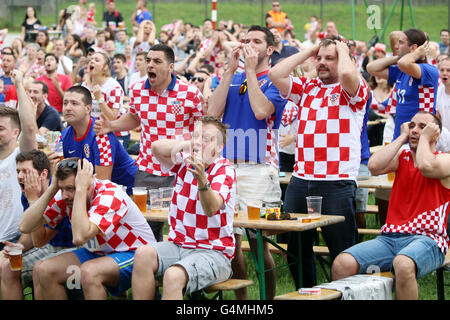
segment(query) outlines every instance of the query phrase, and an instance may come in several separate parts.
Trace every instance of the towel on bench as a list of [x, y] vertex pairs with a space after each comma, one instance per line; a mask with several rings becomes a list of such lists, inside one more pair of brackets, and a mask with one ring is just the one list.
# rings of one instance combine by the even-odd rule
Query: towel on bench
[[356, 275], [316, 286], [316, 287], [337, 290], [342, 293], [342, 300], [392, 300], [393, 280], [392, 278], [362, 274]]

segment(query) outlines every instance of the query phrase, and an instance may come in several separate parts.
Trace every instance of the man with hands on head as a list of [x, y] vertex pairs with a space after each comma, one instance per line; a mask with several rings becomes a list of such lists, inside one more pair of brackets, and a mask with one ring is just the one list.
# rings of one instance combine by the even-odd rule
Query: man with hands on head
[[[368, 166], [373, 176], [392, 172], [396, 174], [391, 194], [386, 223], [381, 229], [381, 235], [375, 239], [363, 242], [346, 250], [335, 259], [332, 268], [332, 276], [334, 280], [343, 278], [359, 273], [366, 273], [368, 268], [378, 267], [380, 271], [395, 271], [396, 299], [418, 299], [418, 286], [416, 280], [438, 268], [442, 265], [449, 246], [449, 238], [447, 232], [447, 223], [450, 200], [450, 155], [436, 151], [435, 147], [442, 128], [441, 120], [431, 113], [420, 110], [410, 121], [402, 124], [400, 135], [390, 144], [384, 147], [371, 156]], [[401, 148], [408, 141], [410, 148]]]
[[[355, 217], [356, 209], [355, 193], [357, 188], [356, 181], [360, 165], [361, 143], [361, 134], [366, 104], [370, 93], [366, 83], [359, 73], [349, 51], [347, 44], [339, 38], [325, 38], [319, 44], [304, 50], [281, 61], [270, 70], [269, 77], [282, 95], [299, 106], [299, 120], [294, 171], [285, 195], [284, 208], [285, 212], [307, 212], [306, 196], [322, 196], [322, 214], [345, 216], [345, 222], [322, 228], [322, 234], [329, 249], [332, 260], [343, 250], [355, 244], [357, 233]], [[302, 241], [303, 287], [311, 287], [316, 285], [316, 274], [313, 246], [316, 231], [312, 230], [300, 233]], [[302, 64], [311, 57], [315, 57], [318, 78], [292, 77], [291, 73], [297, 66]], [[297, 234], [291, 232], [288, 243], [288, 251], [294, 253], [298, 252]], [[298, 266], [295, 262], [290, 268], [296, 287], [300, 289], [300, 280], [298, 276]], [[288, 255], [288, 262], [293, 262]]]
[[138, 299], [153, 299], [155, 294], [155, 278], [163, 283], [163, 299], [183, 299], [183, 295], [192, 293], [215, 283], [227, 280], [231, 275], [231, 261], [234, 257], [235, 247], [233, 232], [233, 221], [235, 198], [235, 171], [233, 165], [221, 155], [227, 136], [226, 127], [217, 117], [203, 116], [196, 122], [192, 140], [188, 141], [171, 140], [159, 140], [152, 143], [152, 152], [161, 164], [162, 170], [176, 173], [176, 181], [169, 211], [169, 241], [159, 242], [140, 247], [136, 252], [132, 281], [133, 298]]
[[131, 288], [131, 276], [134, 259], [134, 252], [138, 247], [155, 241], [153, 234], [141, 212], [120, 186], [106, 180], [98, 180], [93, 174], [93, 166], [87, 159], [67, 158], [59, 163], [51, 184], [41, 197], [27, 209], [19, 225], [22, 232], [30, 232], [44, 223], [54, 226], [67, 216], [72, 224], [73, 244], [82, 247], [74, 251], [51, 258], [42, 262], [39, 267], [39, 283], [44, 299], [67, 299], [65, 287], [71, 274], [69, 267], [80, 266], [80, 283], [86, 299], [107, 299], [104, 285], [112, 295], [117, 295]]

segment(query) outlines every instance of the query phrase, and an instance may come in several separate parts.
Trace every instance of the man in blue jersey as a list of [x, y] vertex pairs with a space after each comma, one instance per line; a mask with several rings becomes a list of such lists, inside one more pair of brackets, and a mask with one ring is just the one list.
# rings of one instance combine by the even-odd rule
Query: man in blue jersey
[[435, 104], [438, 85], [439, 72], [437, 68], [427, 63], [428, 37], [424, 32], [418, 29], [409, 29], [403, 32], [401, 31], [393, 31], [390, 38], [398, 40], [394, 44], [394, 56], [385, 58], [377, 59], [367, 65], [367, 71], [373, 76], [383, 78], [388, 80], [389, 84], [395, 84], [396, 92], [395, 98], [396, 102], [395, 126], [393, 139], [396, 139], [400, 134], [400, 128], [402, 123], [410, 121], [415, 114], [419, 111], [426, 111], [435, 113]]
[[[123, 147], [113, 132], [103, 135], [96, 135], [93, 129], [95, 119], [90, 116], [92, 105], [92, 98], [89, 90], [81, 86], [73, 86], [65, 92], [63, 100], [63, 112], [65, 119], [70, 126], [63, 131], [60, 138], [62, 142], [64, 155], [65, 158], [72, 157], [86, 158], [94, 165], [96, 177], [102, 180], [110, 180], [115, 183], [127, 187], [127, 193], [131, 194], [137, 168], [134, 164], [134, 161]], [[51, 159], [54, 156], [48, 155]]]
[[[222, 122], [229, 125], [228, 135], [229, 139], [224, 150], [224, 156], [235, 163], [237, 182], [237, 191], [241, 208], [245, 208], [246, 201], [253, 199], [266, 202], [266, 206], [280, 206], [281, 192], [279, 181], [278, 135], [277, 130], [280, 124], [284, 107], [287, 101], [281, 98], [278, 90], [267, 77], [270, 69], [270, 58], [274, 50], [274, 41], [272, 33], [266, 27], [250, 26], [244, 44], [240, 44], [232, 50], [227, 69], [209, 101], [208, 115], [223, 117]], [[241, 236], [236, 229], [236, 256], [232, 263], [234, 278], [246, 278], [246, 264], [240, 246]], [[275, 269], [266, 273], [266, 299], [273, 299], [275, 292]], [[274, 267], [273, 259], [265, 243], [264, 250], [264, 258], [266, 270]], [[245, 59], [245, 72], [236, 74], [241, 50]], [[245, 289], [236, 292], [237, 299], [245, 299], [247, 295]]]

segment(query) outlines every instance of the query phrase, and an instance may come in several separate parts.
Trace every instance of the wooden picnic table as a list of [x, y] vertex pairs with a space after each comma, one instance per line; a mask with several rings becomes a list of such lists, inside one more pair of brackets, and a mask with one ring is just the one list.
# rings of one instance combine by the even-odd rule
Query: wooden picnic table
[[[246, 229], [247, 235], [249, 238], [249, 230], [253, 230], [256, 234], [257, 245], [255, 249], [251, 244], [251, 253], [254, 261], [258, 276], [260, 295], [260, 300], [265, 300], [265, 271], [264, 266], [263, 243], [265, 241], [277, 245], [272, 240], [266, 237], [267, 234], [281, 233], [294, 231], [297, 232], [297, 239], [299, 243], [296, 259], [298, 260], [300, 283], [302, 280], [302, 269], [301, 256], [302, 258], [300, 232], [342, 222], [346, 219], [342, 216], [322, 215], [320, 220], [305, 223], [297, 220], [268, 220], [261, 218], [258, 220], [249, 220], [246, 211], [238, 211], [238, 217], [233, 220], [233, 227], [242, 227]], [[164, 222], [168, 221], [168, 209], [161, 211], [152, 211], [148, 210], [145, 216], [148, 221]], [[305, 217], [308, 214], [290, 214], [292, 218]], [[290, 254], [280, 247], [281, 250], [288, 254]]]
[[392, 189], [393, 183], [393, 181], [388, 181], [387, 175], [381, 175], [379, 176], [358, 176], [357, 179], [358, 187], [361, 188], [368, 188], [383, 189], [388, 190]]

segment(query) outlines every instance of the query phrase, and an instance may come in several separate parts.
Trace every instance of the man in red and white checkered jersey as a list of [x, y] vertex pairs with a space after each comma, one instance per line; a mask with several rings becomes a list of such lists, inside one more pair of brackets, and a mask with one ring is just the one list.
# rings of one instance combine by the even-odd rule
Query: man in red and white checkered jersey
[[[450, 204], [450, 154], [442, 153], [435, 149], [443, 124], [434, 114], [421, 110], [410, 121], [402, 124], [400, 136], [391, 143], [373, 154], [368, 163], [371, 174], [378, 175], [395, 171], [396, 175], [392, 190], [386, 222], [381, 229], [381, 235], [375, 239], [363, 242], [347, 250], [336, 258], [332, 268], [333, 279], [340, 279], [354, 274], [378, 271], [395, 271], [396, 299], [418, 299], [418, 288], [416, 280], [440, 267], [444, 261], [449, 245], [447, 230]], [[409, 141], [409, 148], [401, 148]]]
[[[287, 212], [307, 213], [306, 196], [322, 196], [322, 214], [345, 216], [345, 222], [322, 229], [332, 260], [343, 250], [355, 244], [357, 232], [355, 217], [355, 205], [356, 179], [359, 170], [361, 154], [361, 135], [366, 104], [369, 96], [369, 91], [367, 85], [359, 73], [346, 43], [336, 38], [326, 38], [317, 45], [287, 58], [274, 66], [268, 76], [280, 90], [280, 94], [299, 106], [299, 124], [296, 149], [296, 162], [292, 178], [286, 190], [283, 210]], [[316, 283], [316, 275], [312, 249], [315, 231], [302, 233], [303, 245], [303, 287], [313, 287]], [[297, 65], [304, 63], [307, 59], [315, 56], [318, 62], [316, 66], [318, 78], [295, 78], [289, 75]], [[288, 250], [294, 253], [298, 251], [297, 237], [292, 233], [288, 242]], [[301, 287], [301, 282], [297, 275], [298, 266], [294, 265], [291, 271], [297, 287]]]
[[23, 230], [32, 230], [38, 225], [47, 223], [54, 228], [64, 217], [68, 216], [71, 222], [74, 245], [81, 247], [77, 250], [46, 260], [40, 265], [39, 274], [40, 285], [44, 299], [67, 299], [65, 285], [70, 283], [70, 277], [73, 271], [68, 272], [68, 267], [79, 266], [82, 277], [80, 282], [86, 299], [107, 299], [107, 294], [103, 284], [113, 296], [128, 290], [131, 286], [131, 278], [134, 260], [134, 252], [139, 247], [156, 241], [153, 234], [144, 217], [136, 205], [121, 187], [107, 180], [97, 180], [93, 174], [94, 170], [93, 166], [87, 159], [67, 158], [59, 163], [50, 186], [39, 199], [34, 202], [25, 213], [20, 225]]
[[[97, 134], [103, 134], [113, 131], [129, 130], [141, 126], [140, 152], [137, 160], [138, 170], [135, 177], [135, 187], [143, 186], [152, 188], [169, 187], [174, 186], [174, 175], [170, 173], [162, 173], [159, 162], [151, 152], [151, 146], [153, 142], [162, 139], [175, 139], [182, 140], [189, 139], [194, 128], [194, 123], [202, 114], [201, 101], [203, 97], [196, 86], [178, 80], [173, 73], [174, 63], [174, 51], [166, 45], [158, 44], [151, 48], [146, 58], [148, 79], [144, 81], [135, 83], [130, 89], [130, 111], [116, 120], [110, 121], [103, 117], [95, 123], [94, 127]], [[157, 240], [162, 242], [162, 231], [163, 223], [157, 222], [149, 222]]]
[[134, 299], [154, 299], [155, 277], [163, 282], [163, 299], [183, 299], [183, 293], [188, 294], [206, 287], [214, 283], [224, 281], [231, 276], [231, 264], [235, 251], [235, 241], [233, 233], [233, 220], [236, 188], [235, 184], [236, 176], [234, 166], [221, 155], [227, 135], [226, 126], [216, 117], [206, 116], [197, 121], [192, 141], [160, 140], [152, 143], [152, 151], [161, 163], [163, 170], [176, 174], [176, 181], [169, 213], [169, 241], [156, 243], [141, 247], [136, 253], [135, 268], [133, 272], [132, 290]]

